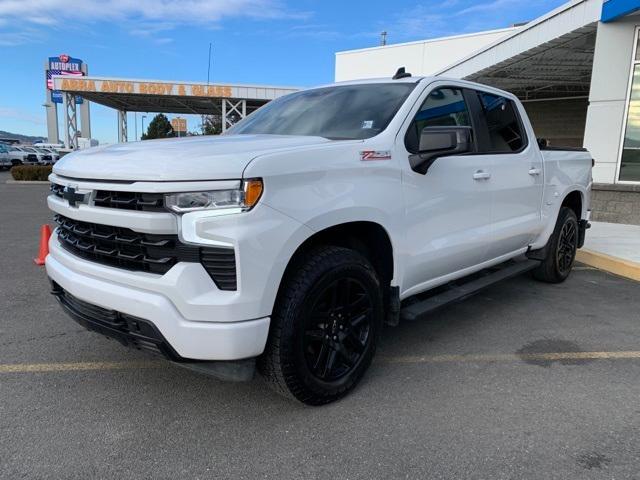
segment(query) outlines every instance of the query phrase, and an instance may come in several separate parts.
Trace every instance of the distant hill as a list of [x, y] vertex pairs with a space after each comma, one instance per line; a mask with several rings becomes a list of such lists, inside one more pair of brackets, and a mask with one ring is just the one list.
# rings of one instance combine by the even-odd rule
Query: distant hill
[[40, 141], [46, 141], [45, 137], [30, 136], [18, 134], [0, 130], [0, 139], [11, 139], [18, 140], [22, 143], [32, 143]]

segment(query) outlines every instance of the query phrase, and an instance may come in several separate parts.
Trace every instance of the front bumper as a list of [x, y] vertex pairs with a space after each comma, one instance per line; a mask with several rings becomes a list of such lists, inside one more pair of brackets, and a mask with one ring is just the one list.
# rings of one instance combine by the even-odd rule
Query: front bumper
[[[203, 261], [182, 259], [165, 272], [130, 270], [77, 255], [61, 245], [58, 228], [51, 236], [46, 264], [48, 276], [73, 297], [94, 306], [147, 321], [156, 328], [166, 342], [181, 358], [199, 360], [237, 360], [258, 356], [263, 352], [268, 334], [270, 319], [281, 279], [289, 260], [297, 248], [312, 232], [308, 227], [261, 202], [248, 213], [222, 215], [194, 212], [178, 216], [168, 212], [128, 210], [95, 205], [96, 191], [114, 189], [113, 183], [65, 179], [54, 174], [50, 176], [52, 182], [89, 194], [89, 201], [71, 206], [66, 199], [53, 194], [48, 197], [48, 206], [56, 213], [76, 222], [86, 222], [131, 230], [136, 233], [154, 235], [177, 235], [181, 243], [209, 249], [216, 247], [234, 248], [237, 286], [235, 290], [220, 289], [207, 271]], [[231, 181], [212, 181], [191, 183], [152, 183], [138, 182], [116, 185], [119, 192], [163, 193], [193, 189], [218, 189]]]
[[94, 331], [116, 340], [124, 345], [162, 355], [171, 361], [183, 361], [182, 357], [173, 349], [160, 332], [151, 322], [120, 312], [96, 306], [79, 299], [72, 295], [55, 282], [51, 281], [52, 293], [56, 298], [63, 309], [69, 316], [86, 329]]
[[[86, 327], [116, 338], [124, 343], [139, 347], [140, 340], [171, 359], [216, 360], [236, 360], [255, 357], [263, 353], [268, 333], [270, 318], [266, 317], [251, 320], [231, 322], [197, 321], [187, 320], [177, 309], [173, 302], [157, 291], [144, 290], [144, 280], [136, 288], [104, 278], [98, 278], [64, 264], [65, 256], [76, 265], [86, 264], [86, 268], [101, 269], [108, 268], [85, 262], [62, 251], [56, 240], [50, 243], [54, 248], [46, 260], [47, 273], [58, 291], [63, 290], [80, 308]], [[198, 281], [193, 274], [195, 270], [206, 275], [199, 264], [181, 264], [183, 275], [179, 276], [184, 282]], [[100, 320], [106, 312], [115, 312], [119, 324], [125, 326], [118, 330]], [[144, 324], [144, 339], [131, 334], [130, 321], [141, 320]], [[160, 281], [156, 276], [150, 275], [148, 280]], [[77, 313], [70, 312], [77, 321]], [[117, 272], [123, 275], [132, 274], [128, 272]], [[63, 305], [66, 311], [70, 310], [69, 306]], [[145, 277], [135, 275], [141, 281]]]

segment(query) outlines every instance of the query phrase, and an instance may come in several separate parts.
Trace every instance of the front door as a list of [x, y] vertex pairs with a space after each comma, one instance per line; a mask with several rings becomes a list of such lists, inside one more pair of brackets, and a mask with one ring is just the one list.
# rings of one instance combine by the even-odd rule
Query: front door
[[[409, 296], [444, 281], [459, 271], [473, 267], [487, 260], [488, 250], [491, 233], [491, 189], [486, 177], [490, 164], [490, 157], [473, 153], [463, 155], [442, 157], [436, 160], [424, 175], [412, 170], [407, 159], [403, 175], [403, 187], [406, 231], [404, 252], [402, 295]], [[469, 126], [473, 128], [474, 146], [477, 142], [475, 133], [476, 125], [470, 112], [468, 91], [455, 87], [443, 86], [434, 87], [424, 94], [421, 105], [413, 117], [403, 138], [398, 139], [398, 149], [403, 150], [405, 158], [417, 154], [419, 135], [423, 128], [431, 126]]]

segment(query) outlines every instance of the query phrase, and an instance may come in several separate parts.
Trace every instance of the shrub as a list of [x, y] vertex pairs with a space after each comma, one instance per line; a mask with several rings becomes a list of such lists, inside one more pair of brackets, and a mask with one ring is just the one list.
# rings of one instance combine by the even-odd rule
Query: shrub
[[11, 174], [14, 180], [19, 181], [44, 181], [48, 180], [48, 176], [52, 173], [52, 166], [39, 166], [35, 165], [33, 166], [15, 166], [11, 168]]

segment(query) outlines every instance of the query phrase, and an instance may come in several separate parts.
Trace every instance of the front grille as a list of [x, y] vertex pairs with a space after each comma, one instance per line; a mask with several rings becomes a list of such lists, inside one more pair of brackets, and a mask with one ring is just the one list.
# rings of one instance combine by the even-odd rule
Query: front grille
[[151, 193], [129, 192], [117, 191], [97, 190], [94, 200], [94, 205], [101, 207], [143, 211], [166, 211], [164, 207], [164, 195], [160, 193]]
[[162, 335], [152, 323], [143, 319], [113, 310], [103, 308], [81, 300], [65, 291], [56, 283], [52, 281], [52, 291], [65, 311], [76, 321], [84, 327], [115, 339], [124, 345], [162, 355], [172, 360], [180, 360], [179, 356], [167, 342]]
[[[93, 200], [94, 206], [108, 208], [141, 211], [166, 212], [167, 211], [164, 207], [164, 194], [160, 193], [127, 192], [123, 191], [97, 190]], [[64, 186], [62, 185], [53, 183], [50, 188], [53, 195], [63, 199]]]
[[235, 255], [233, 248], [217, 247], [202, 247], [180, 243], [177, 235], [142, 234], [129, 229], [79, 221], [57, 214], [54, 219], [58, 226], [58, 238], [63, 248], [77, 256], [98, 263], [124, 269], [161, 274], [168, 272], [177, 262], [188, 262], [201, 263], [209, 275], [220, 290], [237, 290]]
[[54, 218], [59, 227], [58, 237], [64, 248], [81, 257], [100, 263], [131, 270], [145, 271], [162, 274], [167, 272], [171, 267], [180, 261], [199, 262], [199, 247], [184, 245], [179, 243], [176, 235], [151, 235], [137, 233], [129, 229], [77, 221], [57, 214]]

